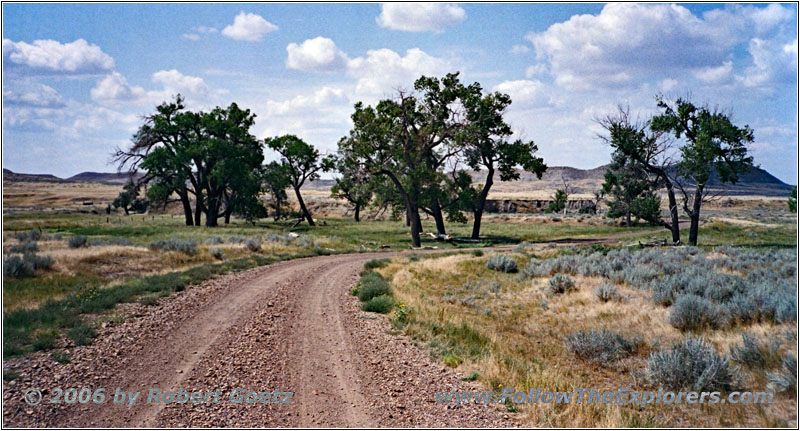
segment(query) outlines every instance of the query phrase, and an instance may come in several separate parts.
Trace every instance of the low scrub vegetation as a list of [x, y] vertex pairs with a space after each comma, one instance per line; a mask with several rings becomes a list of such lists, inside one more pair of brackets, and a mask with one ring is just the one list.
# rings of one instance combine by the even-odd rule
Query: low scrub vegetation
[[776, 392], [785, 392], [796, 393], [797, 389], [797, 358], [789, 352], [782, 357], [782, 366], [780, 370], [772, 373], [768, 373], [767, 376], [769, 381], [768, 388]]
[[732, 360], [750, 369], [770, 369], [779, 366], [781, 362], [780, 349], [780, 343], [778, 340], [766, 341], [759, 341], [755, 335], [747, 333], [742, 334], [742, 342], [736, 344], [730, 348], [730, 356]]
[[604, 329], [591, 329], [587, 331], [583, 330], [575, 331], [565, 338], [564, 343], [567, 349], [578, 357], [588, 362], [606, 366], [615, 361], [633, 354], [639, 341], [633, 339], [629, 339], [618, 333]]
[[486, 267], [492, 270], [497, 271], [508, 273], [516, 273], [518, 270], [518, 268], [516, 260], [509, 256], [503, 254], [499, 254], [489, 258], [487, 262]]
[[729, 391], [736, 387], [734, 372], [727, 358], [717, 353], [703, 338], [687, 335], [684, 339], [674, 343], [672, 347], [652, 353], [648, 360], [646, 374], [649, 381], [655, 385], [661, 385], [665, 388], [677, 391], [682, 390], [707, 391]]
[[88, 239], [86, 236], [82, 235], [75, 235], [68, 240], [68, 244], [70, 248], [78, 248], [87, 247], [89, 246]]
[[173, 238], [172, 239], [155, 241], [148, 244], [148, 248], [152, 250], [171, 251], [177, 251], [192, 256], [197, 254], [197, 242], [194, 240], [188, 240]]
[[388, 262], [388, 258], [379, 260], [370, 260], [365, 265], [365, 269], [359, 281], [350, 292], [362, 302], [361, 307], [363, 311], [374, 312], [384, 314], [389, 312], [395, 307], [395, 302], [392, 296], [392, 290], [388, 281], [379, 273], [371, 270], [376, 268], [385, 266]]
[[26, 253], [21, 256], [13, 255], [4, 259], [3, 266], [4, 275], [8, 277], [19, 278], [31, 277], [35, 275], [36, 270], [46, 270], [51, 268], [55, 262], [50, 256], [40, 256], [33, 253]]
[[553, 276], [547, 283], [546, 288], [546, 292], [551, 295], [557, 295], [566, 293], [574, 289], [575, 285], [574, 280], [568, 275], [559, 273]]

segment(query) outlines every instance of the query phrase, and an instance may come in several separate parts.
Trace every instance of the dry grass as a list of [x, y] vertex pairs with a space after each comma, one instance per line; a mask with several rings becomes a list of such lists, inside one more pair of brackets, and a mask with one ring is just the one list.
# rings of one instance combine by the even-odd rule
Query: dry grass
[[[484, 269], [487, 256], [479, 258], [463, 255], [410, 262], [400, 257], [379, 271], [391, 279], [395, 296], [406, 308], [408, 315], [406, 325], [395, 323], [419, 345], [430, 350], [433, 356], [457, 368], [464, 376], [477, 372], [484, 386], [499, 392], [502, 387], [512, 387], [519, 391], [527, 391], [532, 388], [554, 391], [570, 391], [576, 388], [594, 387], [600, 390], [614, 390], [621, 387], [637, 390], [654, 390], [635, 377], [646, 365], [646, 358], [654, 349], [681, 338], [683, 334], [668, 324], [668, 309], [653, 304], [646, 292], [618, 284], [618, 293], [624, 299], [603, 303], [593, 296], [593, 290], [603, 280], [591, 277], [575, 277], [576, 290], [563, 295], [547, 296], [541, 289], [550, 277], [521, 282], [516, 276]], [[688, 427], [729, 426], [767, 427], [785, 424], [782, 420], [796, 420], [796, 403], [786, 395], [776, 395], [776, 402], [768, 406], [698, 405], [649, 405], [642, 409], [623, 405], [583, 404], [558, 404], [516, 405], [528, 426], [573, 427], [681, 426]], [[634, 356], [603, 367], [579, 361], [563, 347], [563, 338], [575, 329], [605, 328], [645, 340]], [[723, 331], [711, 331], [705, 334], [719, 352], [727, 353], [731, 345], [740, 341], [742, 328]], [[761, 336], [775, 337], [791, 325], [754, 325], [747, 329]], [[762, 375], [745, 375], [749, 390], [763, 391], [766, 381]], [[535, 247], [536, 255], [555, 253], [551, 249]], [[522, 268], [528, 257], [514, 254]], [[476, 288], [463, 285], [478, 281], [482, 283]], [[496, 293], [491, 289], [492, 282], [501, 286]], [[792, 347], [785, 343], [784, 350]]]

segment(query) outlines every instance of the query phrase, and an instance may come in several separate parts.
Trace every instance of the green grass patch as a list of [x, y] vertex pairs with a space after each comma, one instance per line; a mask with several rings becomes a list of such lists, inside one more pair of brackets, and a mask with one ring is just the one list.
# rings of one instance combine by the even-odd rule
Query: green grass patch
[[384, 314], [388, 313], [394, 306], [395, 302], [390, 296], [386, 295], [382, 295], [380, 296], [374, 297], [362, 303], [361, 307], [363, 311], [370, 312], [374, 312]]

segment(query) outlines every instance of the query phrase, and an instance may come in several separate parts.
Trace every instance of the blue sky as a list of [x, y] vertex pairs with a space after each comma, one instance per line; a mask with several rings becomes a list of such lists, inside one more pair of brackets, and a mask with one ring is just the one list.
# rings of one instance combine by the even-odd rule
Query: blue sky
[[400, 88], [410, 89], [416, 77], [461, 71], [464, 82], [479, 81], [485, 89], [507, 92], [514, 101], [506, 116], [519, 136], [536, 141], [547, 164], [591, 168], [608, 162], [610, 150], [598, 140], [596, 118], [613, 112], [620, 103], [645, 117], [655, 112], [654, 95], [683, 96], [730, 111], [736, 123], [754, 127], [756, 140], [752, 147], [756, 163], [787, 182], [797, 184], [797, 6], [793, 4], [368, 4], [3, 4], [3, 166], [15, 171], [70, 176], [83, 171], [111, 171], [110, 154], [116, 146], [126, 146], [141, 117], [179, 91], [192, 109], [206, 109], [235, 102], [258, 114], [253, 133], [262, 138], [291, 132], [329, 153], [350, 127], [349, 116], [356, 101], [372, 103]]

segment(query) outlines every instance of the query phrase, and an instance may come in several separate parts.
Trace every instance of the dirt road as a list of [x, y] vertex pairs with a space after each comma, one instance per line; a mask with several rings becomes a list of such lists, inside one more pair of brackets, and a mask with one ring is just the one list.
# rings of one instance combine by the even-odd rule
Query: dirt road
[[[72, 349], [72, 363], [60, 365], [44, 353], [5, 362], [20, 371], [20, 377], [4, 386], [4, 424], [8, 426], [112, 427], [216, 427], [229, 426], [252, 427], [289, 426], [294, 427], [515, 426], [514, 417], [496, 405], [466, 405], [456, 409], [435, 402], [435, 391], [478, 390], [474, 383], [463, 382], [453, 371], [432, 361], [428, 355], [401, 336], [393, 334], [384, 317], [360, 311], [357, 299], [348, 294], [365, 262], [377, 255], [360, 254], [309, 258], [283, 262], [237, 274], [223, 276], [164, 299], [157, 306], [125, 305], [128, 321], [103, 327], [94, 345]], [[104, 403], [49, 404], [54, 388], [106, 388]], [[151, 388], [174, 392], [204, 392], [205, 404], [157, 403], [155, 396], [146, 403]], [[253, 391], [268, 403], [234, 403], [229, 395], [238, 388], [237, 396]], [[44, 403], [28, 406], [22, 401], [25, 390], [38, 387], [44, 394]], [[131, 406], [117, 394], [118, 404], [113, 403], [116, 387], [123, 392], [142, 393]], [[218, 404], [209, 393], [219, 389]]]
[[[462, 381], [453, 371], [431, 360], [428, 354], [400, 335], [395, 335], [384, 317], [360, 311], [358, 300], [349, 294], [366, 260], [398, 254], [370, 253], [308, 258], [288, 261], [216, 278], [164, 299], [156, 306], [125, 304], [118, 307], [126, 322], [105, 324], [93, 345], [69, 349], [73, 361], [61, 365], [44, 352], [4, 361], [4, 366], [19, 371], [20, 377], [4, 384], [3, 425], [50, 427], [409, 427], [457, 427], [516, 426], [516, 418], [498, 405], [465, 404], [457, 408], [435, 402], [435, 392], [482, 390], [477, 384]], [[53, 388], [105, 388], [105, 401], [98, 403], [52, 403]], [[165, 403], [163, 397], [167, 392], [202, 392], [204, 403]], [[561, 246], [590, 243], [612, 243], [634, 234], [628, 233], [602, 238], [556, 241]], [[45, 398], [40, 405], [28, 405], [22, 400], [26, 390], [40, 388]], [[256, 403], [243, 402], [248, 392], [255, 392]], [[140, 393], [135, 402], [129, 403], [131, 393]], [[161, 390], [152, 397], [149, 389]]]

